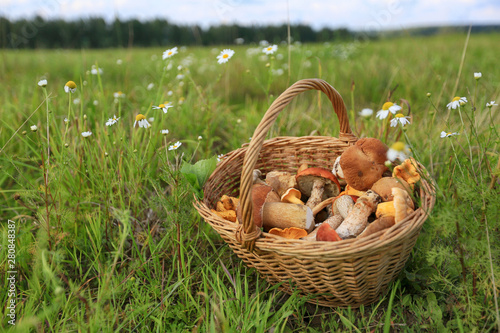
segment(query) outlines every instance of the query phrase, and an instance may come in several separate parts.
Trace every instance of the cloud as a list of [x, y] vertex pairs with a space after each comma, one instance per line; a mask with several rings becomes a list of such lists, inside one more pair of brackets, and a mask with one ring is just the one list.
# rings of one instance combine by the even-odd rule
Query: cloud
[[31, 0], [0, 0], [0, 13], [10, 18], [29, 17], [39, 14], [45, 17], [61, 17], [65, 19], [74, 19], [82, 17], [97, 16], [110, 20], [117, 16], [121, 19], [137, 18], [142, 19], [163, 18], [178, 24], [198, 24], [202, 26], [237, 23], [246, 25], [285, 24], [289, 17], [292, 24], [302, 23], [310, 25], [315, 28], [328, 27], [345, 27], [357, 30], [405, 28], [416, 26], [443, 24], [500, 23], [500, 3], [496, 0], [444, 0], [440, 1], [430, 0], [356, 0], [342, 1], [318, 0], [306, 2], [302, 0], [276, 0], [272, 1], [254, 0], [172, 1], [167, 2], [158, 0], [108, 0], [92, 3], [82, 0], [49, 0], [42, 2]]

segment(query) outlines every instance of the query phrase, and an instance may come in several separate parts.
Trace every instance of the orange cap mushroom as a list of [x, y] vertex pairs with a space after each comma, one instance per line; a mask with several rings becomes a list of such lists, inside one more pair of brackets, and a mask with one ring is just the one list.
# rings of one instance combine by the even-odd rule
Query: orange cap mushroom
[[342, 239], [332, 227], [327, 223], [323, 223], [319, 228], [317, 232], [316, 239], [318, 241], [338, 241], [342, 240]]
[[284, 202], [304, 205], [304, 203], [301, 199], [301, 192], [298, 190], [294, 188], [289, 188], [281, 197], [281, 201]]
[[276, 235], [286, 238], [291, 239], [299, 239], [303, 237], [307, 236], [307, 231], [304, 229], [294, 227], [284, 228], [286, 229], [276, 228], [277, 227], [270, 229], [268, 233]]

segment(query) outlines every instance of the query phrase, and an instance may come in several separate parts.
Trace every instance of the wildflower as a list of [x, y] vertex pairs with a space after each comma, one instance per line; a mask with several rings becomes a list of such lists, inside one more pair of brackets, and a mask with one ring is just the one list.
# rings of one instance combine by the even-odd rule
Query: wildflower
[[65, 84], [64, 89], [66, 93], [75, 93], [77, 87], [75, 82], [73, 81], [69, 81]]
[[147, 90], [152, 90], [154, 87], [154, 83], [150, 83], [147, 87]]
[[399, 113], [395, 115], [393, 119], [391, 119], [390, 124], [391, 127], [396, 127], [399, 122], [404, 128], [404, 125], [409, 124], [410, 124], [410, 118], [409, 116], [405, 116], [401, 113]]
[[476, 72], [474, 73], [474, 77], [477, 81], [478, 80], [482, 77], [482, 73], [480, 72]]
[[373, 112], [373, 110], [369, 108], [366, 108], [362, 109], [359, 113], [360, 116], [364, 117], [368, 117], [372, 116]]
[[407, 146], [407, 145], [402, 142], [395, 142], [388, 151], [387, 154], [387, 158], [392, 162], [396, 161], [397, 160], [403, 161], [407, 158], [410, 153], [410, 151]]
[[460, 106], [465, 104], [466, 102], [467, 104], [467, 98], [465, 97], [460, 97], [456, 96], [458, 97], [453, 98], [451, 102], [448, 105], [447, 103], [447, 108], [450, 109], [455, 109]]
[[442, 131], [440, 135], [441, 138], [449, 137], [459, 135], [459, 133], [457, 132], [448, 132]]
[[178, 102], [179, 104], [183, 104], [185, 102], [185, 98], [184, 97], [180, 97]]
[[94, 100], [93, 103], [94, 106], [96, 106], [100, 103], [99, 102], [98, 100]]
[[184, 79], [184, 75], [182, 74], [178, 74], [176, 77], [176, 79], [180, 80]]
[[171, 49], [167, 49], [167, 50], [163, 52], [163, 60], [169, 58], [178, 53], [178, 49], [179, 48], [175, 47]]
[[93, 64], [90, 72], [90, 73], [94, 75], [100, 74], [99, 75], [103, 73], [102, 69], [97, 67], [94, 65]]
[[126, 96], [123, 92], [119, 91], [118, 92], [114, 92], [113, 96], [115, 97], [113, 98], [125, 98]]
[[172, 145], [169, 146], [168, 150], [176, 150], [183, 144], [179, 141], [178, 141]]
[[82, 101], [78, 98], [75, 98], [73, 101], [73, 104], [77, 105]]
[[202, 136], [198, 136], [198, 140], [202, 140]]
[[113, 117], [113, 118], [108, 119], [107, 123], [106, 121], [106, 126], [111, 126], [115, 124], [120, 118], [120, 117], [117, 118], [115, 114]]
[[30, 126], [30, 128], [32, 132], [36, 132], [38, 129], [39, 128], [35, 125], [31, 125], [33, 126]]
[[166, 135], [170, 132], [169, 131], [168, 129], [165, 129], [160, 131], [162, 135]]
[[64, 121], [65, 124], [69, 123], [69, 119], [65, 117], [63, 121]]
[[122, 65], [123, 62], [122, 59], [117, 59], [116, 62], [117, 65]]
[[147, 128], [152, 125], [147, 121], [145, 116], [141, 114], [138, 114], [134, 123], [134, 128], [138, 123], [139, 127]]
[[499, 105], [494, 102], [496, 101], [491, 101], [488, 103], [486, 103], [486, 107], [491, 108], [494, 106], [495, 106]]
[[262, 52], [266, 54], [266, 55], [273, 54], [277, 51], [278, 47], [277, 45], [271, 45], [273, 46], [268, 46], [263, 49]]
[[224, 155], [225, 154], [221, 154], [217, 155], [217, 161], [220, 162]]
[[390, 114], [388, 113], [396, 114], [396, 112], [402, 109], [402, 107], [397, 105], [397, 104], [390, 102], [386, 102], [385, 104], [384, 102], [382, 109], [378, 111], [376, 117], [380, 119], [385, 119]]
[[81, 133], [84, 138], [86, 138], [90, 136], [91, 134], [92, 136], [92, 132], [90, 131], [85, 131], [87, 132], [83, 132]]
[[165, 102], [162, 104], [157, 105], [159, 106], [154, 106], [151, 108], [156, 109], [161, 109], [165, 114], [167, 113], [169, 108], [173, 107], [173, 104], [170, 102]]
[[43, 79], [38, 82], [38, 86], [42, 87], [46, 87], [47, 85], [47, 80], [45, 79]]
[[229, 49], [224, 49], [217, 57], [219, 65], [220, 64], [225, 63], [233, 56], [235, 52], [233, 50]]

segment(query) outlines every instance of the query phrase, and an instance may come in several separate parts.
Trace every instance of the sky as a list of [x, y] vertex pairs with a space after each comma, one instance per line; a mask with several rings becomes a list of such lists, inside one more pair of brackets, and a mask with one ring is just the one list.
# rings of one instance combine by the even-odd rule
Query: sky
[[143, 20], [162, 18], [177, 24], [197, 24], [205, 28], [211, 25], [230, 24], [251, 25], [284, 24], [289, 19], [292, 24], [307, 24], [318, 30], [323, 27], [336, 28], [344, 27], [353, 30], [376, 30], [399, 29], [437, 25], [500, 24], [500, 0], [343, 0], [266, 0], [207, 0], [203, 1], [179, 0], [104, 0], [100, 1], [74, 0], [0, 0], [0, 15], [10, 19], [27, 18], [39, 15], [47, 19], [58, 18], [69, 19], [101, 17], [111, 21], [116, 17], [124, 20], [132, 18]]

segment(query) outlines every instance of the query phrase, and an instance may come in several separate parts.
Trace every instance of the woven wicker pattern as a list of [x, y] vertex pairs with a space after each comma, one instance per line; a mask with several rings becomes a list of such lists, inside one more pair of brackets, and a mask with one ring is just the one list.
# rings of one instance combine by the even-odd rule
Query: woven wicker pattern
[[[421, 181], [419, 208], [404, 220], [392, 227], [385, 233], [379, 232], [365, 238], [350, 239], [337, 242], [312, 242], [301, 240], [292, 240], [262, 232], [254, 226], [251, 216], [251, 203], [249, 199], [253, 169], [260, 169], [264, 174], [273, 170], [295, 172], [301, 164], [331, 168], [336, 157], [358, 139], [351, 133], [343, 100], [335, 89], [324, 81], [316, 79], [299, 80], [277, 98], [266, 113], [256, 130], [249, 145], [227, 153], [205, 185], [203, 202], [195, 200], [195, 206], [201, 216], [212, 226], [247, 265], [255, 268], [271, 283], [282, 283], [280, 289], [288, 293], [298, 290], [301, 295], [309, 298], [309, 302], [325, 306], [357, 307], [377, 301], [404, 266], [416, 241], [422, 226], [434, 204], [435, 198], [434, 190], [426, 180]], [[266, 134], [280, 112], [298, 93], [316, 88], [325, 93], [331, 101], [340, 123], [340, 138], [326, 137], [279, 137], [264, 141]], [[240, 197], [244, 219], [242, 225], [225, 220], [210, 211], [223, 194]], [[424, 166], [419, 166], [424, 174]]]

